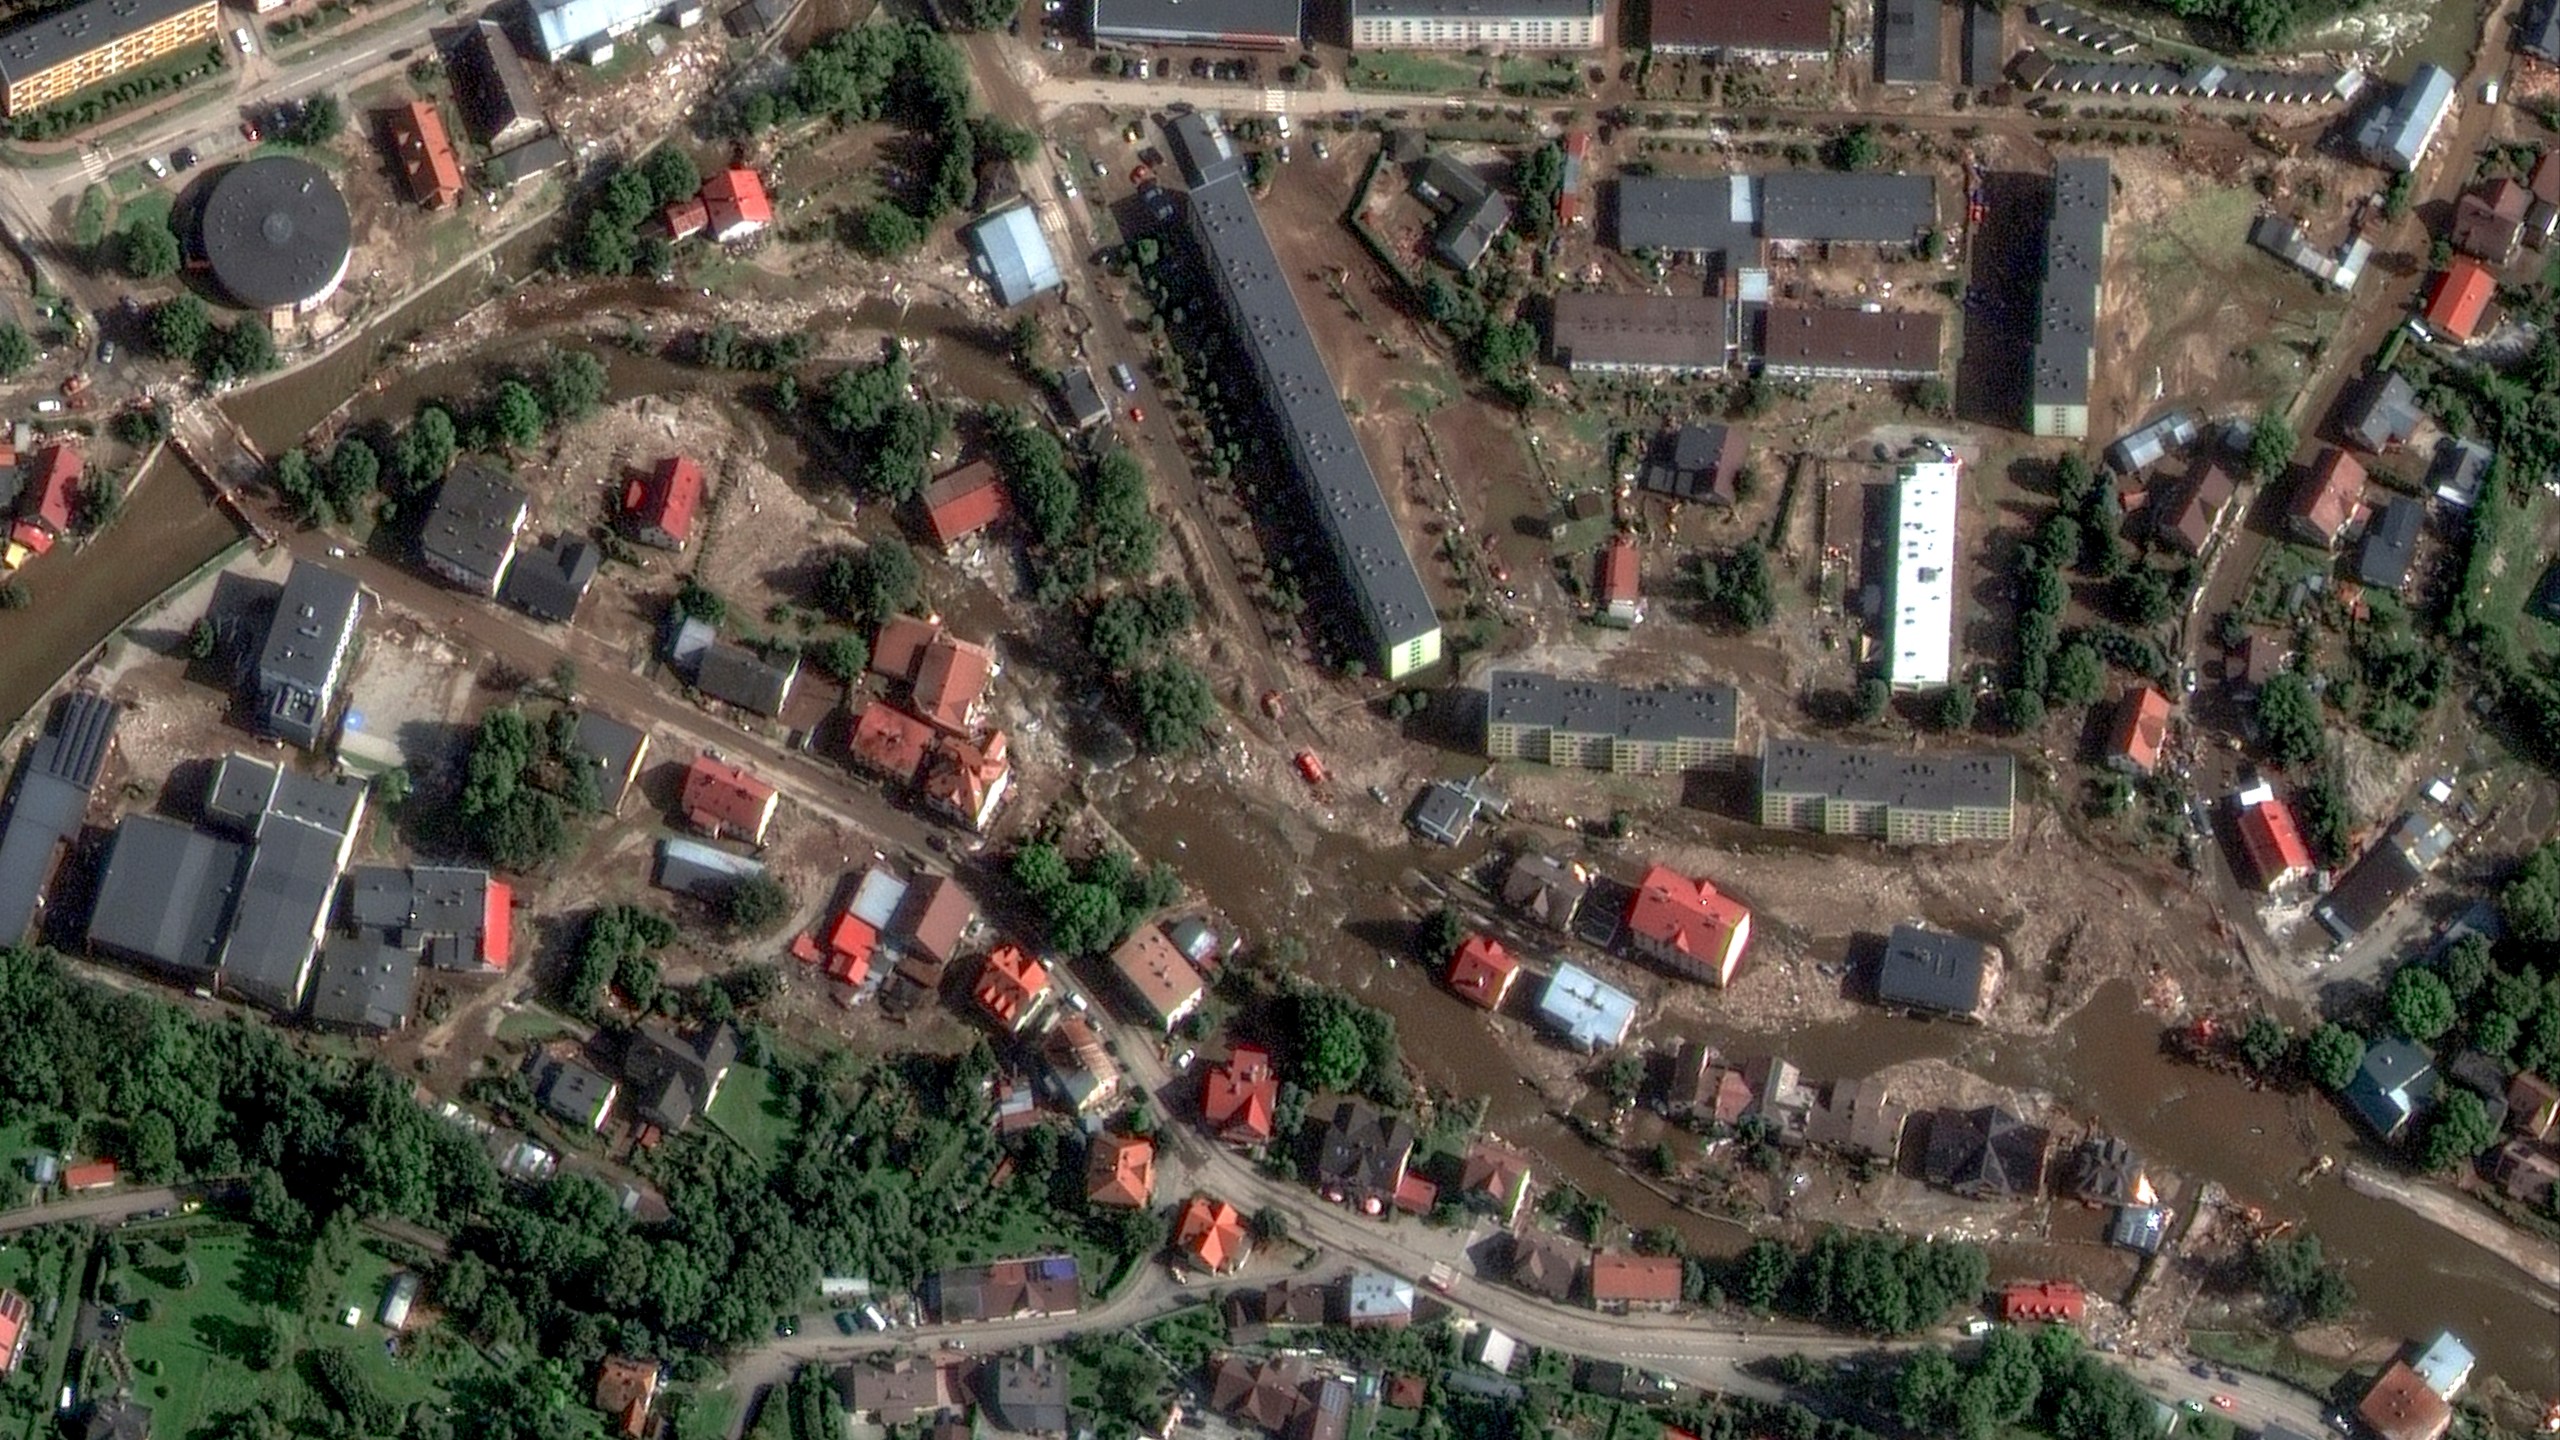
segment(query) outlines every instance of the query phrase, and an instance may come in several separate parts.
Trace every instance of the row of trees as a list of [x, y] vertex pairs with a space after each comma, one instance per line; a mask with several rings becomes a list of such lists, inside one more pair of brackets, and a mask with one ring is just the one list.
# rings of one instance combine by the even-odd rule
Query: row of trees
[[1836, 1328], [1880, 1335], [1903, 1334], [1937, 1325], [1958, 1308], [1977, 1304], [1989, 1280], [1988, 1258], [1980, 1248], [1965, 1242], [1929, 1240], [1831, 1228], [1798, 1253], [1772, 1238], [1757, 1239], [1733, 1260], [1721, 1284], [1728, 1297], [1755, 1311], [1774, 1311]]
[[191, 365], [206, 382], [217, 385], [266, 372], [279, 362], [272, 337], [262, 317], [246, 316], [227, 325], [217, 324], [205, 303], [194, 294], [181, 294], [153, 306], [147, 326], [152, 348], [160, 358]]
[[2129, 1376], [2087, 1351], [2078, 1333], [2063, 1326], [2045, 1326], [2033, 1331], [2004, 1326], [1991, 1332], [1970, 1359], [1961, 1362], [1944, 1349], [1926, 1348], [1906, 1358], [1895, 1380], [1894, 1399], [1899, 1420], [1915, 1433], [1965, 1440], [1987, 1440], [2013, 1428], [2029, 1429], [2057, 1440], [2150, 1440], [2157, 1432], [2152, 1399]]

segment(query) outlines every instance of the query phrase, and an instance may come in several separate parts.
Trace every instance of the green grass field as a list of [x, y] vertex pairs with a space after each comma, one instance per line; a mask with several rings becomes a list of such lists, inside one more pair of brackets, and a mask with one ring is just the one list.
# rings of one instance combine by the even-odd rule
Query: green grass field
[[[138, 1397], [155, 1411], [155, 1432], [185, 1436], [212, 1419], [250, 1405], [263, 1395], [304, 1384], [300, 1372], [311, 1351], [343, 1348], [379, 1394], [401, 1408], [438, 1396], [455, 1377], [480, 1364], [475, 1351], [434, 1333], [400, 1336], [402, 1354], [393, 1356], [377, 1317], [395, 1266], [386, 1257], [360, 1245], [353, 1260], [335, 1274], [311, 1277], [309, 1295], [299, 1309], [285, 1306], [281, 1299], [301, 1282], [307, 1258], [299, 1247], [278, 1244], [233, 1225], [181, 1226], [133, 1236], [133, 1262], [118, 1273], [129, 1311], [149, 1300], [149, 1319], [127, 1323], [123, 1345], [134, 1366]], [[257, 1332], [271, 1325], [288, 1337], [294, 1359], [267, 1372], [251, 1368]], [[350, 1307], [359, 1313], [353, 1327], [341, 1320]], [[181, 1251], [160, 1237], [185, 1237]]]
[[2553, 557], [2551, 529], [2559, 518], [2550, 495], [2536, 488], [2521, 515], [2509, 510], [2496, 552], [2490, 559], [2486, 592], [2476, 612], [2486, 624], [2506, 626], [2519, 657], [2547, 657], [2560, 650], [2560, 628], [2525, 609]]
[[722, 1084], [708, 1118], [724, 1134], [761, 1163], [772, 1164], [791, 1132], [792, 1120], [773, 1095], [768, 1071], [743, 1065], [735, 1067]]
[[1355, 57], [1348, 77], [1355, 88], [1436, 93], [1475, 89], [1482, 70], [1427, 56], [1388, 52], [1366, 54]]

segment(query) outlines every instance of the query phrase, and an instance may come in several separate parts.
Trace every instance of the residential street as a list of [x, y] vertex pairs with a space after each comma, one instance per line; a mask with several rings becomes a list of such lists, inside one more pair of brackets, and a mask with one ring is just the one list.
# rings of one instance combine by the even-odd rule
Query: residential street
[[117, 1222], [157, 1209], [174, 1208], [193, 1194], [174, 1188], [163, 1187], [138, 1190], [117, 1190], [80, 1196], [24, 1209], [0, 1212], [0, 1234], [57, 1223], [82, 1221]]

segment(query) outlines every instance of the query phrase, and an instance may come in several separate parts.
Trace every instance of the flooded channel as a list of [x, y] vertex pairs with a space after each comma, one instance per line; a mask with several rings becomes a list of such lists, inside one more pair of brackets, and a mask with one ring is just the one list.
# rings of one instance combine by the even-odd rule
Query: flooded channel
[[[2529, 1390], [2553, 1389], [2560, 1355], [2560, 1305], [2502, 1260], [2393, 1203], [2352, 1193], [2334, 1174], [2303, 1186], [2296, 1178], [2316, 1158], [2383, 1160], [2326, 1101], [2251, 1090], [2230, 1078], [2176, 1063], [2160, 1049], [2160, 1024], [2122, 983], [2106, 986], [2050, 1037], [2018, 1037], [1951, 1023], [1927, 1024], [1872, 1011], [1771, 1035], [1658, 1018], [1639, 1021], [1636, 1040], [1663, 1047], [1694, 1036], [1741, 1055], [1777, 1050], [1815, 1079], [1857, 1077], [1912, 1060], [1943, 1059], [2014, 1090], [2046, 1092], [2068, 1117], [2125, 1137], [2155, 1168], [2224, 1183], [2238, 1201], [2305, 1224], [2350, 1271], [2369, 1334], [2423, 1338], [2450, 1326], [2471, 1342], [2486, 1368]], [[1380, 851], [1265, 814], [1213, 780], [1181, 787], [1138, 781], [1115, 805], [1126, 831], [1209, 893], [1251, 934], [1296, 933], [1310, 942], [1310, 970], [1393, 1014], [1409, 1060], [1431, 1086], [1490, 1097], [1488, 1126], [1538, 1152], [1557, 1173], [1606, 1200], [1629, 1225], [1674, 1225], [1704, 1252], [1737, 1250], [1744, 1232], [1670, 1204], [1559, 1121], [1508, 1048], [1488, 1042], [1479, 1013], [1451, 997], [1404, 954], [1415, 869], [1444, 873], [1482, 858], [1483, 844], [1451, 852]]]

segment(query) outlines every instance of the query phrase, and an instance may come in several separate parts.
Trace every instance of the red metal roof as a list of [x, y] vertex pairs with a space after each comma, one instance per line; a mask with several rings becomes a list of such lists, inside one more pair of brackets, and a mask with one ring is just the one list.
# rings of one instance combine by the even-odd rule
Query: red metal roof
[[1481, 934], [1467, 936], [1452, 958], [1447, 971], [1447, 984], [1460, 996], [1486, 1009], [1497, 1009], [1517, 974], [1518, 964], [1499, 942]]
[[2423, 314], [2429, 327], [2457, 341], [2468, 341], [2476, 335], [2495, 291], [2495, 277], [2486, 267], [2470, 257], [2458, 257], [2442, 274], [2431, 291]]
[[1397, 1208], [1416, 1215], [1428, 1214], [1437, 1204], [1438, 1186], [1409, 1171], [1399, 1179], [1394, 1194], [1394, 1202]]
[[987, 957], [973, 996], [984, 1009], [1009, 1028], [1017, 1024], [1048, 988], [1048, 973], [1043, 965], [1018, 946], [1010, 943], [998, 946]]
[[418, 99], [393, 112], [389, 127], [394, 149], [414, 199], [425, 205], [440, 208], [455, 204], [462, 192], [462, 174], [439, 110], [431, 100]]
[[660, 461], [650, 476], [634, 479], [626, 489], [625, 510], [643, 526], [662, 532], [681, 546], [689, 539], [690, 528], [704, 489], [704, 477], [697, 463], [687, 456], [674, 456]]
[[2241, 811], [2238, 828], [2242, 844], [2263, 887], [2271, 888], [2287, 877], [2308, 871], [2312, 861], [2289, 807], [2283, 801], [2271, 798]]
[[503, 971], [510, 966], [512, 951], [512, 888], [507, 884], [491, 876], [485, 884], [482, 947], [482, 961], [487, 968]]
[[0, 1375], [13, 1371], [25, 1341], [25, 1332], [31, 1309], [28, 1299], [12, 1290], [0, 1290]]
[[673, 239], [682, 240], [701, 233], [710, 227], [709, 210], [701, 199], [687, 198], [668, 205], [660, 217]]
[[1280, 1085], [1267, 1051], [1255, 1046], [1241, 1045], [1234, 1047], [1226, 1061], [1209, 1070], [1203, 1092], [1203, 1119], [1226, 1139], [1250, 1143], [1270, 1139], [1275, 1131], [1273, 1116]]
[[2288, 512], [2291, 518], [2315, 533], [2324, 542], [2333, 542], [2349, 521], [2362, 498], [2367, 475], [2361, 462], [2344, 450], [2333, 448], [2326, 450], [2309, 478], [2297, 489]]
[[2145, 773], [2151, 772], [2156, 766], [2166, 738], [2171, 706], [2165, 695], [2155, 687], [2146, 684], [2137, 687], [2125, 696], [2110, 753], [2124, 758]]
[[773, 217], [773, 210], [760, 176], [752, 168], [732, 167], [707, 180], [700, 192], [701, 201], [709, 213], [711, 233], [721, 238], [769, 224]]
[[867, 766], [898, 781], [913, 781], [936, 737], [932, 727], [884, 702], [876, 701], [865, 707], [857, 718], [852, 739], [853, 753]]
[[35, 475], [30, 490], [29, 517], [42, 524], [57, 536], [69, 533], [72, 524], [78, 487], [83, 471], [80, 453], [67, 445], [55, 444], [39, 452], [34, 459]]
[[1626, 1252], [1603, 1252], [1593, 1255], [1590, 1270], [1591, 1295], [1596, 1302], [1648, 1303], [1665, 1304], [1680, 1300], [1683, 1264], [1677, 1256], [1644, 1256]]
[[962, 733], [971, 728], [973, 714], [997, 666], [990, 647], [938, 634], [925, 648], [915, 670], [913, 701], [916, 713], [946, 732]]
[[1634, 937], [1662, 950], [1693, 959], [1719, 974], [1737, 928], [1747, 933], [1750, 912], [1737, 901], [1721, 895], [1709, 881], [1690, 878], [1657, 863], [1647, 871], [1628, 910], [1627, 927]]
[[1249, 1234], [1243, 1214], [1233, 1204], [1196, 1195], [1185, 1202], [1176, 1216], [1175, 1239], [1177, 1246], [1207, 1269], [1221, 1274], [1241, 1262], [1249, 1246]]
[[1140, 1137], [1107, 1134], [1097, 1137], [1089, 1149], [1086, 1176], [1088, 1202], [1143, 1210], [1151, 1201], [1156, 1181], [1156, 1150], [1151, 1141]]
[[872, 673], [897, 681], [912, 681], [925, 650], [942, 632], [937, 623], [901, 613], [891, 617], [880, 625], [871, 648], [869, 668]]
[[760, 837], [777, 793], [774, 788], [737, 766], [700, 754], [687, 767], [679, 807], [691, 822], [701, 829]]
[[1006, 510], [1006, 496], [996, 466], [981, 458], [938, 477], [922, 492], [929, 524], [938, 542], [946, 547], [1001, 520]]
[[2054, 1320], [2077, 1322], [2083, 1318], [2085, 1311], [2085, 1294], [2079, 1285], [2062, 1281], [2011, 1284], [2002, 1292], [2000, 1300], [2003, 1320]]
[[98, 1160], [70, 1166], [64, 1170], [62, 1178], [66, 1188], [73, 1191], [106, 1188], [117, 1183], [119, 1176], [118, 1166], [112, 1161]]
[[1640, 597], [1639, 560], [1635, 540], [1624, 531], [1611, 536], [1602, 553], [1598, 579], [1599, 600], [1603, 606], [1634, 601]]

